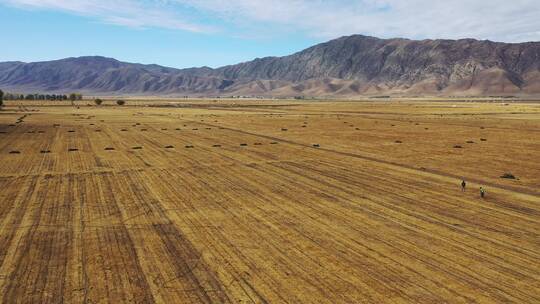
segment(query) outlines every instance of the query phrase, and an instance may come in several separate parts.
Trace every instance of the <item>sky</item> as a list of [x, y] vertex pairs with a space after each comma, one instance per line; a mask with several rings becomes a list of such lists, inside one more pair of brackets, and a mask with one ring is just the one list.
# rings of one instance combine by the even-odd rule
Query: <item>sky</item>
[[313, 45], [346, 35], [359, 34], [384, 38], [435, 39], [449, 39], [472, 38], [508, 42], [540, 41], [540, 0], [297, 0], [0, 0], [0, 61], [19, 61], [30, 62], [91, 55], [112, 57], [122, 61], [161, 65], [180, 68], [204, 66], [216, 67], [251, 60], [259, 57], [288, 55]]

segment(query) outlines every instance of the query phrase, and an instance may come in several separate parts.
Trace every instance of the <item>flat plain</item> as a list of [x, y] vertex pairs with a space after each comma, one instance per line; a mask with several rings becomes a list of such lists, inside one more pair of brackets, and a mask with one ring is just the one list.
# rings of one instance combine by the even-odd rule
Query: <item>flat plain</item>
[[[123, 108], [108, 101], [100, 107], [81, 104], [79, 108], [51, 103], [11, 102], [0, 112], [0, 302], [17, 303], [540, 303], [540, 104], [408, 101], [370, 102], [241, 100], [130, 101]], [[468, 182], [465, 193], [460, 186], [462, 177]], [[479, 198], [480, 186], [486, 189], [486, 198]], [[510, 172], [516, 179], [500, 178]]]

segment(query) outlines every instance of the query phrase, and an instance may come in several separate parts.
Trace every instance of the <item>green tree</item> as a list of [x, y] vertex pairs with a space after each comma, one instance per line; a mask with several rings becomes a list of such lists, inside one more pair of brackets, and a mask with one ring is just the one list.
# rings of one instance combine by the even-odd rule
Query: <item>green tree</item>
[[100, 106], [103, 102], [104, 101], [98, 98], [94, 100], [94, 103], [98, 106]]
[[121, 106], [125, 105], [125, 101], [123, 100], [118, 100], [116, 101], [117, 105]]
[[4, 93], [1, 89], [0, 91], [0, 107], [4, 105], [3, 104]]

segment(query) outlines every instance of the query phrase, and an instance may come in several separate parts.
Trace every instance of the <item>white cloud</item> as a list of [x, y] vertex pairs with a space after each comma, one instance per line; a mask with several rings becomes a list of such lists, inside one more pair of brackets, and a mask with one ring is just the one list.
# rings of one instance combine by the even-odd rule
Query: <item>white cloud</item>
[[263, 1], [243, 0], [175, 0], [178, 2], [195, 7], [201, 10], [210, 11], [221, 17], [244, 24], [252, 22], [262, 22], [290, 27], [291, 32], [301, 30], [313, 36], [328, 38], [357, 33], [382, 37], [435, 38], [473, 38], [511, 41], [540, 40], [540, 6], [537, 0], [355, 0], [328, 0], [267, 0]]
[[514, 42], [540, 39], [540, 7], [537, 0], [345, 0], [81, 0], [0, 0], [2, 2], [24, 7], [61, 10], [78, 14], [96, 17], [106, 22], [135, 27], [159, 27], [199, 32], [207, 32], [217, 30], [213, 27], [207, 25], [211, 19], [213, 24], [221, 24], [220, 30], [234, 35], [251, 36], [272, 32], [278, 35], [297, 32], [314, 37], [328, 38], [357, 33], [381, 37], [436, 38], [462, 38], [466, 37]]
[[170, 10], [160, 5], [160, 1], [113, 0], [0, 0], [0, 3], [5, 3], [16, 7], [34, 9], [40, 9], [57, 10], [75, 14], [97, 18], [107, 23], [138, 28], [155, 27], [189, 31], [194, 32], [209, 32], [216, 31], [212, 27], [188, 21], [186, 17], [181, 15], [181, 12]]

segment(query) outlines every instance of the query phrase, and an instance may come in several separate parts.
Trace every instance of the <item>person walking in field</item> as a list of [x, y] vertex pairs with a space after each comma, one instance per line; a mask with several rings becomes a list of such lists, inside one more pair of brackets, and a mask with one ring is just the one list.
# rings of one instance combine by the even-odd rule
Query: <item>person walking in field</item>
[[480, 187], [480, 194], [481, 198], [484, 198], [485, 196], [485, 191], [483, 187]]
[[466, 187], [466, 183], [465, 180], [462, 180], [461, 184], [462, 192], [465, 192]]

